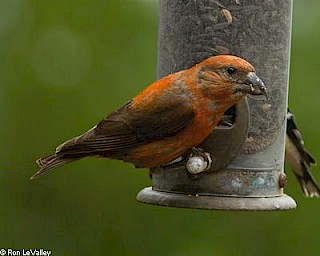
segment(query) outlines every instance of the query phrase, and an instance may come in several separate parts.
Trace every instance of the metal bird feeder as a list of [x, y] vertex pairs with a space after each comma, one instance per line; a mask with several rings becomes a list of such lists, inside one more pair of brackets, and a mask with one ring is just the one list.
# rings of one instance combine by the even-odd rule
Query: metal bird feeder
[[284, 170], [284, 151], [290, 48], [292, 9], [292, 0], [277, 1], [273, 0], [264, 1], [258, 0], [200, 0], [196, 1], [188, 0], [159, 0], [159, 25], [158, 78], [177, 71], [188, 68], [211, 56], [221, 54], [231, 54], [239, 56], [249, 61], [256, 67], [258, 75], [263, 79], [269, 90], [269, 101], [260, 101], [248, 99], [241, 102], [228, 112], [232, 121], [228, 126], [219, 126], [200, 147], [210, 154], [213, 162], [210, 170], [196, 175], [188, 175], [185, 165], [174, 168], [164, 168], [152, 173], [152, 187], [142, 189], [136, 199], [145, 203], [175, 207], [229, 210], [288, 210], [296, 207], [295, 201], [283, 192], [286, 181]]

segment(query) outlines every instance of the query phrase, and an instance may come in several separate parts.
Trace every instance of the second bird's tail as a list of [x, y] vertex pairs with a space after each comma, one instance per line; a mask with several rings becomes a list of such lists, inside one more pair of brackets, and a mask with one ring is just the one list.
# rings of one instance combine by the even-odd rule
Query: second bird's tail
[[312, 174], [310, 170], [312, 166], [316, 165], [316, 160], [307, 150], [304, 146], [304, 143], [301, 135], [296, 125], [293, 114], [288, 111], [287, 118], [287, 130], [285, 156], [286, 163], [290, 166], [297, 179], [299, 182], [305, 196], [308, 197], [320, 197], [320, 188]]
[[301, 163], [301, 168], [303, 171], [303, 175], [301, 176], [296, 172], [294, 172], [295, 175], [300, 184], [305, 196], [308, 197], [320, 197], [320, 189], [315, 179], [312, 175], [310, 171], [306, 165], [302, 162]]

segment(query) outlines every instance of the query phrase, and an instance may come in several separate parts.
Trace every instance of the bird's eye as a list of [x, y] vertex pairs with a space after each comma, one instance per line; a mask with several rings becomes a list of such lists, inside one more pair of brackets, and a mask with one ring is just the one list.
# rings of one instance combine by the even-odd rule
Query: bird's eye
[[232, 67], [228, 67], [227, 71], [230, 75], [234, 74], [237, 70], [237, 69]]

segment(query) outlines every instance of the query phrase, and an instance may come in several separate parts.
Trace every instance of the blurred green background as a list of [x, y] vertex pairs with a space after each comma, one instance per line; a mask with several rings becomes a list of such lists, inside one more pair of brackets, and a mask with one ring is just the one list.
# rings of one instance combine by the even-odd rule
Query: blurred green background
[[[305, 199], [292, 175], [288, 170], [289, 182], [286, 191], [298, 201], [298, 209], [287, 212], [226, 212], [176, 209], [144, 205], [136, 202], [135, 197], [139, 190], [150, 184], [146, 170], [136, 170], [129, 164], [110, 160], [96, 159], [84, 159], [32, 182], [27, 179], [37, 170], [34, 159], [52, 152], [53, 148], [65, 140], [85, 131], [106, 115], [132, 97], [155, 79], [157, 28], [157, 2], [153, 0], [92, 1], [88, 0], [49, 1], [1, 0], [0, 5], [0, 111], [2, 127], [0, 131], [1, 146], [0, 177], [0, 247], [17, 249], [26, 248], [42, 248], [52, 250], [52, 255], [203, 255], [320, 255], [320, 199]], [[316, 0], [307, 1], [295, 0], [294, 7], [290, 92], [290, 104], [304, 137], [306, 145], [314, 155], [320, 159], [319, 139], [320, 135], [320, 85], [318, 76], [320, 71], [320, 2]], [[315, 167], [315, 176], [320, 180], [319, 167]]]

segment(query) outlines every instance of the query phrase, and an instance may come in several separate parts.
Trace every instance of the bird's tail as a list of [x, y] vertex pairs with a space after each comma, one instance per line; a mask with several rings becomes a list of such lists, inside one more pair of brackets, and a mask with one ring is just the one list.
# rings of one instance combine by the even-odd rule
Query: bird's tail
[[34, 175], [30, 177], [30, 180], [32, 180], [40, 176], [41, 176], [49, 171], [53, 170], [63, 165], [70, 163], [79, 159], [80, 158], [68, 158], [62, 155], [54, 154], [55, 155], [50, 155], [39, 159], [36, 161], [39, 166], [41, 167], [39, 171], [34, 174]]
[[305, 196], [308, 197], [320, 197], [320, 188], [315, 179], [308, 168], [305, 164], [301, 162], [301, 167], [303, 170], [303, 176], [300, 176], [298, 173], [294, 172], [295, 175], [302, 189]]

